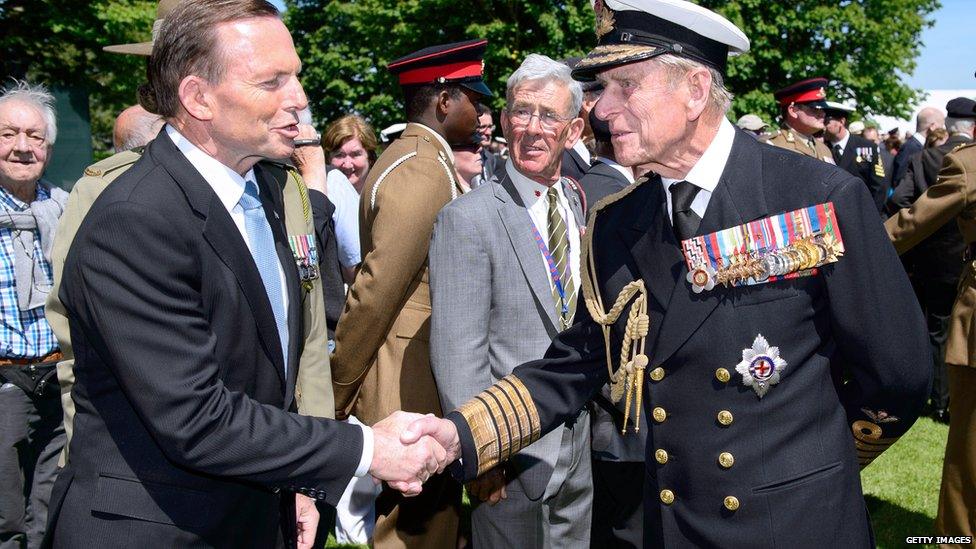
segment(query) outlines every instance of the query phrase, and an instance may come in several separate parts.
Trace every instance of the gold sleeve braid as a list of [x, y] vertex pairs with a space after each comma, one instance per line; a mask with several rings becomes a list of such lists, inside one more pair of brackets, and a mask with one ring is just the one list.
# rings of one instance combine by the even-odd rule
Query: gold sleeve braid
[[523, 383], [513, 375], [509, 375], [461, 406], [457, 411], [463, 416], [471, 431], [478, 460], [478, 475], [485, 473], [500, 463], [509, 459], [520, 450], [539, 439], [541, 434], [541, 427], [538, 413], [531, 395]]
[[860, 468], [863, 469], [882, 453], [898, 439], [898, 437], [886, 438], [882, 438], [882, 428], [877, 424], [864, 420], [857, 420], [852, 425], [852, 431], [854, 438]]

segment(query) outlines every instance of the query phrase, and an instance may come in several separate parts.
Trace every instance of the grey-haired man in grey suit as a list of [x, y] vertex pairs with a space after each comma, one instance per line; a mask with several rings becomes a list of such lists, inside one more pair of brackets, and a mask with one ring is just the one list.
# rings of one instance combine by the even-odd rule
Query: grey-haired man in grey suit
[[[431, 338], [432, 364], [443, 410], [456, 408], [509, 373], [521, 363], [542, 357], [554, 337], [572, 322], [580, 280], [580, 228], [584, 225], [580, 200], [560, 176], [561, 155], [578, 140], [584, 125], [578, 114], [583, 93], [567, 67], [547, 57], [530, 54], [507, 82], [507, 106], [501, 116], [502, 129], [510, 148], [510, 162], [488, 182], [445, 207], [438, 215], [429, 256], [432, 309]], [[477, 501], [471, 517], [474, 547], [576, 548], [589, 546], [592, 497], [588, 414], [584, 412], [518, 454], [507, 467], [492, 470], [469, 485], [469, 491]]]

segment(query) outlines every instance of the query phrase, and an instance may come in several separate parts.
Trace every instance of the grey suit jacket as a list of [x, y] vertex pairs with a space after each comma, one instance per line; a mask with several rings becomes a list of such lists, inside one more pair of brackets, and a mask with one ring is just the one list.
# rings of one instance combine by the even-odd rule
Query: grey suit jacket
[[[443, 410], [455, 409], [509, 373], [519, 364], [543, 357], [558, 329], [548, 273], [532, 232], [531, 218], [506, 170], [501, 169], [497, 177], [447, 205], [437, 216], [429, 256], [432, 311], [430, 346], [432, 366]], [[555, 430], [518, 454], [512, 461], [524, 491], [532, 500], [541, 497], [548, 487], [561, 485], [570, 462], [566, 453], [588, 454], [588, 417], [584, 412], [569, 426]], [[579, 197], [562, 183], [579, 227], [585, 226]]]

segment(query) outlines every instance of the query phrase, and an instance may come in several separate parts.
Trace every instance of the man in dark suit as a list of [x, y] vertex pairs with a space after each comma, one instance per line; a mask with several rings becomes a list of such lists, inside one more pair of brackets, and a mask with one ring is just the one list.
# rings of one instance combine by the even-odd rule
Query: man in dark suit
[[[430, 433], [462, 461], [455, 467], [468, 479], [504, 460], [577, 411], [610, 377], [616, 394], [645, 414], [648, 422], [644, 503], [644, 547], [701, 546], [872, 547], [873, 541], [858, 472], [910, 428], [923, 404], [930, 375], [916, 366], [928, 358], [923, 320], [870, 197], [859, 180], [829, 164], [764, 145], [733, 127], [725, 117], [731, 99], [722, 82], [728, 53], [748, 51], [748, 39], [731, 22], [690, 2], [644, 3], [645, 12], [621, 2], [606, 0], [597, 16], [599, 44], [573, 72], [578, 79], [597, 78], [607, 86], [595, 108], [598, 116], [610, 122], [617, 159], [623, 165], [649, 165], [654, 172], [590, 215], [585, 254], [584, 300], [572, 327], [558, 336], [543, 359], [524, 365], [443, 419], [423, 418], [404, 432], [404, 442]], [[614, 371], [608, 357], [623, 362]]]
[[888, 196], [888, 190], [881, 156], [876, 144], [851, 133], [848, 129], [848, 118], [853, 109], [841, 104], [828, 101], [828, 106], [825, 110], [825, 140], [830, 148], [836, 165], [863, 181], [874, 200], [880, 214]]
[[931, 129], [944, 127], [945, 115], [941, 110], [935, 107], [923, 107], [916, 116], [916, 133], [903, 144], [894, 158], [894, 171], [892, 180], [893, 184], [897, 184], [902, 180], [912, 158], [921, 152], [924, 147], [926, 137]]
[[634, 182], [633, 170], [629, 167], [622, 166], [616, 161], [611, 140], [611, 135], [608, 123], [596, 117], [592, 109], [588, 115], [597, 155], [593, 164], [579, 182], [585, 201], [584, 205], [587, 211], [603, 198], [621, 190]]
[[[947, 423], [949, 390], [945, 362], [945, 354], [950, 316], [957, 292], [957, 285], [965, 264], [964, 257], [965, 246], [962, 236], [955, 224], [945, 224], [905, 254], [911, 257], [916, 292], [927, 320], [934, 367], [933, 387], [930, 396], [931, 413], [936, 420]], [[904, 176], [897, 187], [889, 203], [893, 216], [902, 208], [909, 208], [932, 185], [936, 184], [945, 155], [957, 148], [973, 141], [976, 102], [968, 98], [960, 97], [948, 101], [945, 123], [950, 135], [946, 143], [937, 147], [930, 147], [913, 157]]]
[[299, 111], [308, 103], [296, 75], [301, 63], [275, 7], [261, 0], [186, 0], [167, 17], [157, 36], [140, 99], [145, 108], [164, 117], [168, 123], [138, 161], [101, 194], [80, 226], [66, 259], [60, 296], [68, 313], [75, 358], [75, 438], [52, 495], [48, 543], [60, 547], [151, 546], [311, 546], [317, 520], [310, 497], [335, 505], [351, 477], [368, 473], [414, 494], [420, 482], [441, 468], [443, 452], [432, 440], [408, 448], [399, 443], [397, 433], [415, 415], [399, 414], [368, 428], [295, 414], [295, 388], [301, 345], [299, 276], [281, 221], [285, 214], [280, 186], [261, 159], [285, 159], [293, 152]]

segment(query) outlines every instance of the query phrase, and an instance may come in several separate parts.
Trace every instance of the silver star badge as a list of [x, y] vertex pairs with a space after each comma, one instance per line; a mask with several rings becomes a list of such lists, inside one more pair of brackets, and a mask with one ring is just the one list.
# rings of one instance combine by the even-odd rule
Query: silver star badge
[[736, 371], [742, 375], [744, 385], [752, 387], [760, 399], [763, 397], [772, 385], [777, 384], [780, 380], [780, 374], [787, 367], [787, 362], [780, 357], [778, 347], [769, 345], [766, 339], [760, 334], [755, 339], [751, 348], [742, 349], [742, 361], [736, 365]]

